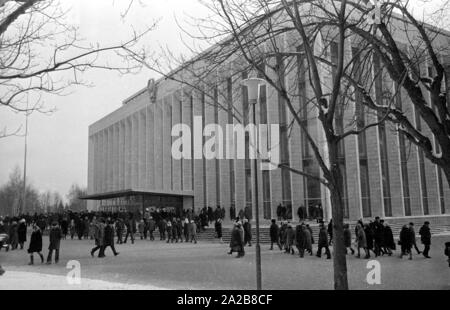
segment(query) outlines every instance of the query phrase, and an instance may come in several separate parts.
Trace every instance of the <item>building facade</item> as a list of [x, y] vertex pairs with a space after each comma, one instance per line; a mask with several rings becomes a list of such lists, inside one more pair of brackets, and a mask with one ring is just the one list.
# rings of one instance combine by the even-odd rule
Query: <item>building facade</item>
[[[250, 159], [185, 159], [175, 160], [172, 155], [172, 143], [178, 138], [171, 135], [173, 126], [181, 123], [193, 128], [194, 117], [200, 117], [203, 125], [212, 124], [225, 125], [238, 123], [231, 110], [239, 114], [244, 125], [249, 123], [252, 112], [246, 88], [240, 82], [249, 76], [249, 72], [237, 72], [238, 65], [224, 64], [225, 70], [220, 72], [214, 87], [205, 86], [202, 91], [169, 79], [160, 79], [125, 100], [122, 107], [90, 126], [89, 131], [88, 205], [90, 210], [143, 210], [147, 208], [200, 209], [206, 206], [215, 207], [219, 205], [226, 209], [226, 219], [230, 220], [230, 208], [234, 207], [237, 213], [246, 207], [254, 212], [257, 206], [262, 220], [277, 218], [277, 207], [282, 204], [288, 209], [287, 217], [294, 221], [298, 220], [297, 210], [301, 205], [309, 216], [316, 214], [316, 208], [320, 203], [325, 220], [331, 217], [329, 192], [320, 182], [280, 169], [255, 171]], [[441, 170], [426, 159], [420, 150], [388, 124], [370, 128], [360, 135], [347, 137], [343, 142], [341, 153], [341, 169], [344, 179], [345, 217], [350, 221], [378, 216], [388, 219], [401, 221], [413, 218], [429, 218], [435, 222], [450, 223], [450, 187]], [[321, 172], [303, 133], [275, 90], [269, 86], [260, 86], [260, 101], [256, 106], [257, 124], [279, 124], [280, 161], [294, 168], [321, 177]], [[298, 59], [295, 69], [286, 74], [285, 83], [295, 85], [304, 96], [295, 101], [303, 123], [319, 144], [323, 134], [315, 109], [301, 109], [312, 90], [308, 81], [305, 59]], [[343, 110], [336, 126], [344, 130], [347, 126], [363, 127], [368, 122], [376, 120], [376, 116], [366, 113], [357, 102], [362, 99], [355, 96], [355, 104]], [[409, 100], [400, 93], [396, 104], [411, 107], [404, 109], [420, 128], [420, 120]], [[324, 45], [332, 62], [337, 52], [337, 45], [330, 41]], [[374, 78], [376, 84], [375, 91], [383, 92], [386, 80]], [[258, 206], [255, 205], [255, 173], [258, 173]], [[348, 50], [349, 54], [355, 53], [357, 45]], [[245, 146], [249, 145], [248, 134], [245, 135]], [[287, 49], [298, 48], [287, 44]], [[202, 146], [209, 137], [203, 137]]]

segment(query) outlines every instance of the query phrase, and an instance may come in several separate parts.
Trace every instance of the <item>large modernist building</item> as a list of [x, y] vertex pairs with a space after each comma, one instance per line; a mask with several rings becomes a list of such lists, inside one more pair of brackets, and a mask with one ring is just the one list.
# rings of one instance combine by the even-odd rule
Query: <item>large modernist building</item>
[[[330, 200], [328, 191], [320, 182], [280, 169], [255, 171], [249, 159], [175, 159], [172, 155], [172, 143], [177, 138], [171, 136], [173, 125], [182, 123], [192, 127], [194, 117], [200, 117], [204, 125], [213, 123], [223, 126], [239, 122], [231, 111], [241, 115], [244, 123], [248, 123], [251, 110], [246, 89], [241, 86], [241, 80], [248, 75], [244, 72], [232, 72], [238, 66], [223, 64], [227, 69], [222, 71], [215, 87], [204, 87], [202, 91], [169, 79], [161, 79], [146, 86], [123, 102], [123, 106], [90, 126], [89, 131], [89, 165], [88, 178], [89, 210], [141, 210], [145, 208], [171, 208], [179, 210], [183, 208], [224, 207], [228, 218], [230, 207], [235, 206], [237, 212], [247, 206], [254, 210], [258, 208], [261, 219], [275, 218], [278, 204], [285, 205], [290, 211], [288, 216], [296, 221], [298, 207], [304, 205], [309, 212], [311, 206], [322, 204], [326, 219], [330, 217]], [[350, 220], [379, 216], [393, 220], [426, 217], [435, 222], [449, 223], [450, 219], [450, 188], [441, 170], [427, 160], [422, 153], [389, 125], [369, 128], [363, 135], [346, 137], [341, 157], [344, 180], [345, 216]], [[280, 159], [294, 168], [320, 176], [321, 172], [311, 152], [304, 135], [274, 89], [269, 86], [262, 86], [260, 92], [260, 100], [256, 112], [258, 124], [279, 124]], [[315, 109], [303, 109], [301, 117], [313, 137], [320, 140], [321, 130]], [[297, 80], [286, 76], [286, 83], [296, 83], [307, 94], [313, 92], [305, 74]], [[357, 126], [347, 121], [355, 118], [359, 108], [351, 107], [343, 111], [344, 126]], [[336, 45], [332, 43], [325, 45], [331, 60], [336, 52]], [[401, 98], [403, 106], [411, 105], [411, 109], [405, 109], [414, 120], [414, 110], [407, 98]], [[258, 207], [255, 203], [254, 175], [258, 173]], [[304, 101], [296, 100], [299, 109]], [[297, 78], [301, 69], [296, 68]], [[408, 41], [400, 36], [398, 40]]]

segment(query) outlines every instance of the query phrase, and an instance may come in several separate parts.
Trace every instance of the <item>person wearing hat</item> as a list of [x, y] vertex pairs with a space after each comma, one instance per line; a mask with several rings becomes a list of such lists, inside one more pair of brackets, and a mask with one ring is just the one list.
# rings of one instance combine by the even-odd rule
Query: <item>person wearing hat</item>
[[273, 247], [274, 243], [277, 244], [281, 252], [282, 248], [279, 241], [279, 228], [277, 224], [275, 219], [272, 219], [271, 222], [270, 230], [271, 246], [270, 250], [273, 250]]
[[60, 241], [62, 237], [62, 232], [56, 221], [53, 221], [50, 229], [49, 236], [49, 249], [48, 247], [49, 252], [47, 258], [47, 264], [51, 264], [53, 251], [55, 251], [55, 263], [58, 263], [59, 259], [60, 245]]
[[30, 261], [29, 265], [33, 265], [34, 263], [34, 258], [33, 253], [38, 253], [41, 259], [41, 263], [45, 262], [44, 261], [44, 257], [42, 253], [41, 255], [42, 247], [42, 234], [40, 228], [34, 223], [32, 227], [33, 231], [31, 235], [30, 242], [28, 250], [28, 252], [30, 255]]
[[237, 258], [243, 257], [245, 255], [243, 234], [240, 222], [236, 222], [232, 230], [231, 234], [230, 247], [230, 251], [227, 253], [230, 255], [234, 252], [238, 252]]
[[426, 221], [419, 231], [419, 235], [421, 236], [421, 241], [424, 246], [423, 255], [426, 258], [432, 258], [429, 256], [429, 252], [431, 244], [431, 236], [430, 223], [427, 221]]
[[104, 243], [103, 248], [100, 249], [101, 255], [103, 255], [99, 257], [104, 257], [106, 248], [109, 247], [112, 249], [114, 256], [115, 256], [119, 255], [114, 246], [114, 222], [112, 221], [108, 221], [108, 222], [104, 229]]
[[331, 254], [329, 249], [328, 234], [327, 228], [325, 226], [323, 221], [320, 221], [320, 226], [318, 242], [318, 248], [316, 256], [320, 258], [321, 256], [322, 248], [325, 248], [327, 259], [331, 259]]

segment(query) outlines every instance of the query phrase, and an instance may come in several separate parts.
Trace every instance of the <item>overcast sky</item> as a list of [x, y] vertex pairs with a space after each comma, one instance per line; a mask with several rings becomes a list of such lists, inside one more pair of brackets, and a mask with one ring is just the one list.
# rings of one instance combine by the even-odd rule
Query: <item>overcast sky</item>
[[[73, 182], [87, 187], [88, 131], [89, 125], [120, 107], [123, 100], [145, 86], [150, 77], [157, 77], [152, 71], [146, 70], [137, 75], [121, 76], [114, 72], [102, 71], [91, 71], [83, 77], [96, 85], [91, 88], [76, 87], [71, 94], [64, 97], [44, 95], [43, 99], [47, 107], [56, 107], [57, 111], [49, 116], [38, 113], [31, 114], [29, 120], [28, 157], [27, 179], [41, 191], [49, 190], [60, 192], [64, 197]], [[168, 46], [176, 53], [187, 52], [180, 38], [181, 33], [175, 22], [174, 15], [180, 20], [186, 19], [186, 15], [197, 16], [205, 16], [208, 12], [195, 0], [141, 0], [142, 5], [136, 0], [125, 21], [120, 16], [128, 1], [122, 0], [63, 0], [64, 4], [72, 7], [70, 22], [79, 23], [81, 35], [90, 41], [107, 44], [116, 42], [130, 34], [132, 24], [135, 29], [142, 28], [156, 19], [160, 19], [157, 29], [147, 36], [145, 43], [147, 47], [157, 50], [161, 45]], [[6, 182], [10, 173], [16, 165], [23, 169], [24, 140], [22, 137], [9, 137], [0, 140], [0, 186]], [[6, 127], [12, 131], [24, 123], [24, 116], [0, 106], [0, 129]], [[417, 10], [421, 11], [424, 7], [420, 5]]]

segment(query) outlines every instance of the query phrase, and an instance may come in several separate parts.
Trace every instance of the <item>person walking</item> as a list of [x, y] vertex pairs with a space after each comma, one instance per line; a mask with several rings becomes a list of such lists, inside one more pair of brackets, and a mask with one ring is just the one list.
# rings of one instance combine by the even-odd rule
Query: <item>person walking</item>
[[305, 229], [304, 225], [297, 225], [295, 231], [295, 238], [296, 246], [299, 252], [299, 257], [303, 258], [304, 256], [305, 249], [306, 245], [306, 237], [304, 233]]
[[18, 234], [18, 241], [21, 251], [24, 247], [24, 244], [27, 240], [27, 226], [26, 221], [25, 219], [21, 219], [19, 222], [17, 230]]
[[392, 256], [392, 251], [396, 249], [396, 245], [394, 239], [393, 233], [391, 228], [386, 221], [383, 223], [384, 227], [384, 252], [388, 254], [388, 256]]
[[331, 219], [328, 225], [327, 231], [329, 238], [329, 245], [332, 245], [333, 239], [333, 220]]
[[90, 253], [93, 258], [94, 256], [96, 251], [100, 249], [98, 257], [100, 258], [104, 257], [103, 251], [102, 250], [104, 245], [105, 237], [105, 226], [103, 220], [104, 219], [100, 219], [94, 223], [94, 232], [95, 246], [91, 251]]
[[414, 227], [414, 223], [410, 222], [409, 224], [409, 228], [411, 233], [412, 239], [412, 244], [416, 251], [418, 255], [422, 254], [422, 252], [418, 249], [416, 241], [416, 236]]
[[196, 245], [197, 241], [197, 226], [194, 220], [191, 220], [189, 224], [189, 235], [190, 241], [192, 244], [193, 240]]
[[249, 245], [247, 246], [252, 246], [251, 242], [252, 240], [252, 235], [251, 224], [247, 218], [245, 218], [243, 222], [244, 238], [244, 246]]
[[61, 229], [58, 224], [58, 222], [54, 221], [50, 229], [49, 236], [49, 247], [48, 249], [49, 251], [46, 264], [50, 265], [52, 263], [52, 259], [53, 251], [55, 251], [55, 261], [56, 265], [59, 261], [60, 247], [60, 241], [62, 237], [62, 233]]
[[44, 261], [44, 257], [42, 253], [42, 234], [40, 228], [35, 224], [33, 224], [32, 228], [33, 230], [30, 238], [30, 242], [28, 250], [28, 252], [30, 255], [30, 261], [29, 265], [33, 265], [34, 263], [34, 258], [33, 253], [37, 253], [41, 259], [41, 263], [45, 262]]
[[125, 238], [123, 243], [127, 243], [128, 236], [130, 236], [131, 242], [133, 245], [134, 243], [134, 235], [136, 232], [136, 223], [132, 215], [130, 215], [128, 220], [125, 225], [126, 225], [126, 229], [127, 229]]
[[155, 240], [154, 236], [154, 232], [156, 228], [156, 223], [152, 216], [150, 216], [148, 222], [148, 229], [150, 241], [154, 241]]
[[347, 249], [349, 248], [351, 250], [351, 254], [354, 255], [355, 252], [351, 245], [352, 243], [352, 237], [350, 228], [349, 224], [344, 224], [344, 242], [346, 250], [346, 253], [348, 253]]
[[431, 258], [429, 255], [430, 248], [431, 244], [431, 236], [430, 223], [427, 221], [426, 221], [419, 231], [419, 235], [421, 236], [421, 241], [424, 246], [423, 255], [426, 258]]
[[222, 222], [221, 218], [217, 218], [216, 222], [215, 223], [215, 227], [216, 237], [219, 239], [220, 243], [223, 243], [222, 236]]
[[274, 242], [279, 248], [281, 252], [282, 248], [279, 241], [279, 228], [277, 224], [275, 219], [272, 219], [271, 222], [270, 230], [271, 246], [270, 250], [274, 250], [273, 249]]
[[368, 249], [367, 248], [367, 240], [364, 228], [363, 227], [362, 221], [360, 222], [358, 222], [355, 229], [356, 234], [357, 252], [357, 258], [360, 258], [360, 249], [363, 248], [366, 254], [365, 259], [371, 258], [370, 257], [370, 253]]
[[112, 221], [108, 221], [108, 222], [104, 229], [104, 244], [102, 248], [100, 250], [103, 257], [105, 256], [105, 252], [107, 247], [110, 247], [113, 252], [114, 256], [120, 255], [119, 254], [116, 250], [114, 244], [114, 224]]
[[294, 255], [295, 253], [294, 248], [293, 248], [295, 236], [295, 232], [290, 223], [288, 223], [286, 231], [285, 230], [286, 238], [285, 253]]
[[237, 258], [243, 257], [245, 255], [244, 244], [243, 234], [240, 223], [239, 222], [235, 223], [233, 229], [231, 233], [230, 250], [227, 254], [232, 255], [233, 251], [238, 253]]
[[413, 237], [412, 232], [408, 226], [409, 225], [404, 225], [401, 230], [399, 240], [400, 238], [399, 243], [401, 247], [401, 251], [400, 258], [403, 258], [404, 255], [408, 255], [409, 253], [409, 260], [412, 260], [412, 253], [413, 239], [415, 236]]
[[327, 259], [331, 259], [331, 254], [329, 248], [328, 236], [328, 232], [323, 221], [320, 221], [320, 227], [318, 241], [318, 248], [316, 256], [320, 258], [322, 253], [322, 248], [325, 248]]
[[138, 229], [139, 235], [141, 240], [145, 240], [144, 239], [145, 223], [143, 219], [141, 219], [138, 224]]
[[76, 228], [74, 219], [71, 219], [69, 227], [70, 235], [72, 241], [76, 233]]

